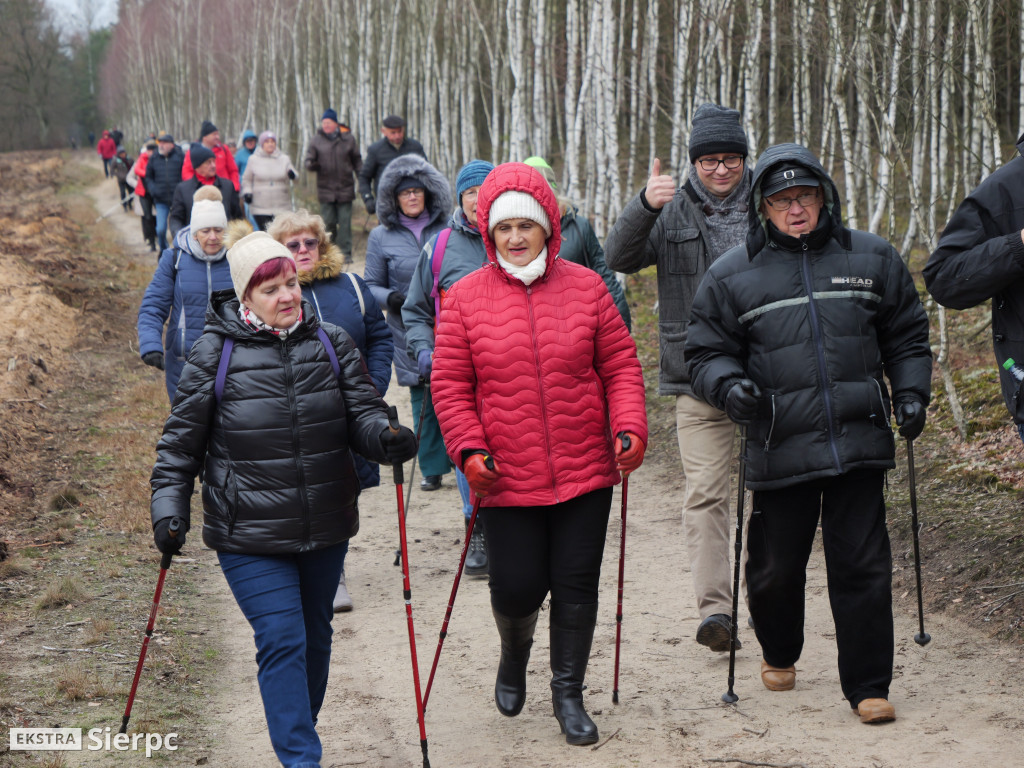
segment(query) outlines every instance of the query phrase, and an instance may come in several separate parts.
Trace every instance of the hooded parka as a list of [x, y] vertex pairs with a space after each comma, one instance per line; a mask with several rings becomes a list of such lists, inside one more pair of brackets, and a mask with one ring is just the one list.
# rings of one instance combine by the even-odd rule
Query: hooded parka
[[[908, 270], [894, 247], [878, 236], [848, 229], [842, 223], [838, 190], [813, 155], [801, 145], [783, 144], [770, 148], [759, 158], [752, 181], [748, 232], [745, 245], [731, 249], [710, 266], [695, 296], [684, 350], [694, 393], [723, 411], [728, 390], [741, 378], [753, 379], [763, 394], [760, 411], [748, 428], [746, 484], [753, 490], [775, 489], [868, 468], [886, 469], [894, 466], [894, 436], [890, 425], [893, 401], [913, 400], [926, 405], [930, 398], [931, 357], [927, 318]], [[806, 167], [819, 181], [825, 197], [817, 229], [797, 239], [780, 233], [760, 212], [762, 179], [778, 164], [789, 161]]]
[[[380, 181], [380, 192], [377, 203], [377, 214], [381, 224], [373, 229], [368, 237], [364, 278], [381, 308], [387, 307], [387, 298], [394, 291], [406, 297], [423, 246], [444, 227], [452, 204], [451, 190], [445, 177], [419, 155], [406, 155], [395, 160], [387, 167]], [[395, 188], [404, 177], [413, 177], [426, 192], [425, 211], [429, 222], [418, 239], [412, 231], [402, 224]], [[421, 383], [417, 367], [406, 353], [406, 330], [399, 312], [388, 312], [387, 322], [392, 331], [395, 348], [394, 361], [398, 382], [401, 386], [415, 386]]]
[[431, 382], [435, 406], [450, 458], [461, 468], [467, 451], [484, 450], [494, 455], [501, 475], [481, 504], [485, 506], [551, 506], [619, 482], [613, 450], [613, 436], [625, 430], [634, 433], [646, 444], [648, 437], [642, 372], [634, 343], [600, 276], [590, 269], [558, 258], [561, 236], [557, 204], [548, 184], [537, 170], [520, 163], [508, 163], [493, 170], [481, 188], [477, 210], [480, 229], [486, 231], [491, 203], [506, 190], [526, 191], [543, 205], [552, 225], [544, 274], [529, 285], [509, 275], [499, 264], [492, 239], [484, 239], [489, 264], [454, 283], [444, 300], [437, 335]]
[[[285, 338], [246, 325], [238, 316], [239, 303], [232, 289], [213, 295], [204, 333], [191, 351], [157, 450], [157, 461], [151, 477], [151, 513], [153, 523], [176, 516], [188, 521], [194, 478], [203, 466], [204, 543], [216, 551], [251, 554], [279, 554], [303, 552], [328, 547], [346, 540], [357, 533], [359, 485], [350, 450], [376, 462], [387, 461], [379, 435], [388, 428], [387, 411], [351, 338], [337, 326], [322, 324], [336, 351], [342, 374], [336, 378], [327, 352], [315, 329], [320, 325], [310, 304], [303, 302], [303, 324]], [[228, 364], [222, 398], [218, 404], [214, 391], [224, 340], [229, 336], [236, 340]]]

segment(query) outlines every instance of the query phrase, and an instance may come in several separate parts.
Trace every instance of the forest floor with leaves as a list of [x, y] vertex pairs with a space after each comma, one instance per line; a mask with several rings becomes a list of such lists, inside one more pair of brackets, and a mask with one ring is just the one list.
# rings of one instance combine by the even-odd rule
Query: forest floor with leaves
[[[1022, 452], [999, 397], [983, 309], [953, 314], [956, 378], [971, 429], [963, 443], [953, 427], [938, 376], [929, 426], [915, 445], [928, 646], [916, 645], [917, 618], [905, 452], [901, 446], [888, 486], [896, 616], [895, 723], [862, 726], [838, 691], [834, 634], [819, 546], [808, 569], [806, 644], [794, 692], [768, 693], [760, 683], [758, 645], [742, 613], [733, 707], [719, 701], [727, 686], [728, 656], [711, 653], [694, 642], [697, 620], [679, 514], [683, 485], [668, 400], [657, 396], [654, 275], [643, 273], [628, 279], [637, 339], [648, 380], [652, 439], [647, 461], [630, 482], [619, 704], [612, 703], [620, 496], [615, 494], [602, 575], [602, 608], [584, 697], [602, 735], [594, 747], [567, 747], [550, 712], [546, 610], [540, 620], [529, 671], [527, 705], [518, 718], [502, 718], [491, 702], [498, 647], [484, 580], [463, 579], [427, 709], [429, 755], [432, 766], [627, 766], [776, 765], [834, 768], [1003, 765], [1020, 747], [1024, 685]], [[0, 405], [0, 766], [144, 765], [150, 762], [140, 751], [7, 752], [9, 727], [74, 727], [118, 731], [160, 566], [148, 527], [148, 478], [167, 407], [162, 375], [140, 363], [135, 338], [135, 315], [156, 260], [142, 243], [138, 217], [118, 210], [99, 223], [96, 217], [116, 205], [116, 183], [102, 178], [94, 153], [0, 154]], [[196, 527], [169, 574], [128, 731], [179, 734], [178, 749], [154, 753], [158, 765], [275, 766], [256, 684], [253, 639]], [[400, 569], [392, 565], [398, 532], [393, 483], [385, 471], [383, 485], [361, 497], [362, 529], [352, 543], [346, 571], [356, 610], [336, 616], [331, 680], [319, 723], [326, 766], [419, 766], [421, 762]], [[408, 520], [413, 604], [421, 680], [426, 683], [462, 542], [458, 494], [450, 475], [439, 492], [412, 491]], [[393, 385], [388, 397], [409, 420], [408, 390]]]

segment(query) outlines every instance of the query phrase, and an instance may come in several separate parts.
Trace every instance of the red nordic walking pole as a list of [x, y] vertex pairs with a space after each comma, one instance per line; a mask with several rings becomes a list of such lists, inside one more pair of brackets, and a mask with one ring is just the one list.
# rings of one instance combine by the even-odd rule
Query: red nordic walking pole
[[[415, 435], [417, 446], [419, 445], [423, 421], [424, 410], [427, 400], [430, 396], [430, 386], [429, 381], [424, 382], [425, 390], [423, 403], [421, 403], [421, 410], [420, 417], [418, 421]], [[412, 491], [415, 482], [416, 466], [418, 458], [418, 451], [413, 460], [411, 472], [414, 481], [410, 483], [410, 487], [405, 498], [405, 509], [410, 507]], [[401, 548], [395, 550], [395, 559], [393, 563], [396, 566], [400, 565], [402, 554]]]
[[[467, 554], [476, 520], [481, 502], [481, 496], [476, 496], [467, 528], [465, 541], [462, 551], [442, 626], [439, 633], [439, 639], [423, 699], [423, 708], [426, 708], [432, 684], [444, 641], [446, 637], [448, 625], [451, 617]], [[484, 461], [487, 468], [494, 472], [495, 467], [493, 460], [490, 456], [486, 456]]]
[[[125, 734], [130, 717], [150, 639], [152, 635], [164, 583], [173, 555], [169, 553], [164, 553], [161, 562], [161, 567], [148, 621], [128, 700], [119, 733]], [[168, 530], [170, 536], [175, 539], [180, 526], [179, 518], [172, 518]]]
[[[400, 548], [403, 577], [403, 597], [405, 602], [417, 713], [421, 749], [423, 756], [423, 768], [430, 768], [428, 749], [424, 718], [424, 706], [421, 689], [415, 642], [415, 635], [412, 610], [411, 597], [403, 489], [404, 475], [402, 463], [395, 463], [393, 467], [397, 498], [400, 540]], [[399, 427], [397, 408], [390, 405], [388, 413], [389, 425], [392, 432], [397, 432]]]
[[[621, 510], [620, 548], [618, 574], [617, 606], [616, 617], [616, 641], [615, 648], [613, 694], [612, 698], [613, 704], [618, 704], [619, 700], [618, 692], [620, 660], [621, 630], [623, 609], [624, 564], [626, 545], [626, 531], [628, 484], [628, 473], [623, 475]], [[624, 434], [621, 439], [623, 450], [629, 449], [630, 444], [630, 438]]]

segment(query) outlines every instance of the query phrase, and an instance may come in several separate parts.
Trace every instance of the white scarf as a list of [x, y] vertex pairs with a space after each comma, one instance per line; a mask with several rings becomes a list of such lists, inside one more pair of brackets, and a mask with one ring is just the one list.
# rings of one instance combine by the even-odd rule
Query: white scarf
[[544, 274], [546, 267], [546, 261], [548, 253], [547, 245], [545, 246], [535, 259], [523, 266], [518, 266], [503, 259], [500, 254], [496, 254], [497, 260], [500, 266], [510, 275], [529, 285]]
[[295, 331], [302, 322], [303, 318], [301, 308], [299, 314], [297, 321], [291, 326], [285, 329], [277, 328], [264, 322], [249, 308], [244, 305], [240, 304], [238, 313], [241, 319], [252, 327], [267, 331], [285, 340], [291, 333]]

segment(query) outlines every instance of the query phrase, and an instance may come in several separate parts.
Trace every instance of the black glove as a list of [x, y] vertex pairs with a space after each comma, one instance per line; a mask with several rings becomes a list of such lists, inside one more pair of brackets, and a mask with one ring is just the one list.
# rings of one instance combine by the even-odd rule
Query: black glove
[[735, 382], [727, 392], [725, 410], [729, 418], [737, 424], [747, 425], [753, 420], [757, 413], [761, 393], [755, 382], [748, 379], [742, 379]]
[[363, 195], [363, 199], [366, 209], [367, 213], [371, 215], [375, 213], [376, 207], [376, 203], [373, 195], [368, 193]]
[[287, 175], [290, 180], [295, 180], [297, 177], [295, 170], [290, 169], [287, 171]]
[[147, 353], [142, 356], [142, 359], [145, 364], [156, 368], [163, 371], [165, 367], [164, 358], [164, 354], [161, 352], [153, 351]]
[[381, 443], [387, 457], [388, 463], [399, 464], [412, 459], [417, 453], [417, 443], [416, 438], [412, 430], [400, 425], [397, 432], [392, 432], [390, 428], [383, 430], [380, 436]]
[[253, 196], [251, 193], [245, 193], [243, 196], [244, 202], [247, 204], [252, 204]]
[[[178, 517], [160, 519], [154, 526], [154, 541], [157, 548], [161, 553], [174, 555], [180, 552], [186, 542], [186, 525], [184, 520]], [[170, 529], [172, 521], [178, 521], [179, 526], [172, 536]]]
[[895, 416], [896, 422], [899, 427], [899, 434], [910, 441], [915, 439], [922, 433], [926, 420], [926, 408], [921, 402], [911, 399], [897, 401], [895, 408]]
[[398, 291], [393, 291], [388, 296], [386, 301], [389, 313], [400, 315], [402, 306], [405, 302], [406, 296]]

